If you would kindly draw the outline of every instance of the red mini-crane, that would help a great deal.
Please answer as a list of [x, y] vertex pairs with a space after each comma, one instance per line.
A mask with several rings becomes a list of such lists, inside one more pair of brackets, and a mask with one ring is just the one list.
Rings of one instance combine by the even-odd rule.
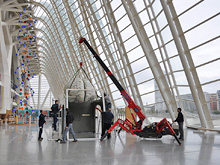
[[119, 118], [101, 138], [101, 142], [116, 126], [119, 126], [127, 132], [132, 134], [135, 135], [146, 138], [160, 138], [164, 135], [173, 135], [179, 144], [180, 146], [181, 144], [174, 131], [171, 125], [167, 120], [166, 118], [163, 119], [159, 122], [155, 122], [147, 126], [142, 129], [142, 124], [146, 117], [142, 112], [140, 107], [136, 104], [130, 96], [124, 89], [115, 77], [95, 51], [91, 46], [86, 39], [81, 37], [79, 41], [79, 43], [80, 43], [84, 42], [85, 44], [91, 52], [102, 67], [108, 75], [119, 90], [121, 94], [125, 99], [128, 103], [128, 107], [134, 110], [134, 111], [137, 115], [139, 117], [139, 121], [137, 121], [133, 113], [131, 112], [132, 117], [134, 121], [134, 123], [133, 123], [127, 118], [123, 120]]

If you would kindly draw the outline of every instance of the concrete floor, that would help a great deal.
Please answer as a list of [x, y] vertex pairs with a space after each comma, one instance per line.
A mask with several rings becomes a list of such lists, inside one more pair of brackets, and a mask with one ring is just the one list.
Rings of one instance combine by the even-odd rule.
[[71, 142], [67, 142], [65, 145], [54, 141], [48, 141], [51, 137], [51, 123], [47, 123], [44, 129], [43, 136], [44, 140], [42, 142], [38, 142], [37, 138], [38, 134], [38, 129], [37, 125], [27, 126], [18, 126], [6, 125], [0, 126], [0, 164], [3, 165], [15, 164], [30, 165], [38, 164], [47, 165], [64, 165], [68, 164], [85, 165], [107, 165], [118, 164], [123, 165], [127, 164], [150, 165], [159, 165], [163, 164], [168, 165], [215, 165], [220, 164], [220, 134], [214, 132], [198, 133], [194, 133], [194, 130], [189, 129], [185, 129], [185, 140], [180, 147], [172, 136], [165, 136], [160, 139], [142, 139], [124, 132], [121, 132], [120, 136], [113, 133], [110, 140], [107, 139], [102, 142], [96, 139], [78, 139], [79, 141], [75, 143]]

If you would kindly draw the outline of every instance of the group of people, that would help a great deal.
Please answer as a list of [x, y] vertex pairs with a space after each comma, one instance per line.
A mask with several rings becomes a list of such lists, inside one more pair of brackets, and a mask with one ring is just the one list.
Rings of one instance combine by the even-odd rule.
[[[105, 136], [104, 135], [109, 128], [110, 128], [113, 123], [114, 119], [114, 116], [111, 111], [111, 103], [110, 99], [108, 95], [104, 94], [105, 98], [105, 105], [106, 111], [104, 111], [98, 108], [95, 109], [99, 110], [102, 114], [102, 118], [103, 120], [102, 131], [101, 136]], [[69, 130], [72, 135], [74, 140], [73, 141], [73, 142], [77, 142], [76, 136], [74, 131], [72, 127], [73, 121], [74, 121], [74, 117], [72, 113], [70, 112], [68, 108], [66, 108], [66, 113], [67, 111], [66, 118], [66, 125], [65, 130], [63, 136], [63, 141], [62, 139], [61, 143], [66, 143], [66, 138]], [[173, 122], [178, 122], [180, 135], [179, 139], [182, 140], [184, 140], [184, 134], [183, 127], [184, 119], [181, 108], [178, 108], [177, 111], [178, 111], [178, 115], [175, 121], [174, 119]], [[57, 99], [55, 102], [55, 104], [53, 104], [51, 108], [53, 115], [53, 126], [55, 131], [57, 131], [57, 126], [56, 128], [57, 120], [57, 114], [60, 110], [62, 107], [58, 105], [59, 103]], [[44, 139], [41, 137], [43, 130], [43, 126], [46, 122], [45, 119], [45, 115], [43, 115], [43, 111], [41, 110], [40, 109], [39, 124], [39, 135], [38, 140], [41, 141]], [[109, 139], [111, 138], [111, 134], [108, 134], [107, 138]]]
[[[104, 94], [105, 100], [105, 106], [106, 110], [105, 112], [98, 108], [97, 109], [102, 113], [103, 119], [102, 133], [101, 135], [102, 137], [105, 133], [111, 126], [114, 120], [114, 116], [111, 111], [111, 103], [110, 99], [108, 95]], [[69, 110], [70, 109], [66, 108], [66, 125], [62, 140], [60, 143], [66, 143], [67, 136], [68, 130], [72, 135], [74, 140], [73, 141], [73, 142], [77, 142], [76, 136], [72, 126], [74, 120], [74, 116], [73, 115]], [[59, 107], [59, 101], [57, 100], [56, 99], [55, 104], [53, 104], [51, 108], [53, 115], [53, 123], [54, 131], [57, 131], [57, 126], [56, 128], [57, 122], [57, 114], [60, 110], [62, 108], [61, 104]], [[41, 141], [43, 140], [42, 135], [43, 130], [43, 126], [46, 122], [45, 119], [45, 115], [44, 115], [42, 110], [40, 110], [39, 123], [39, 133], [38, 140]], [[109, 139], [111, 137], [110, 133], [107, 138]]]
[[[69, 130], [72, 135], [74, 139], [73, 143], [74, 142], [77, 142], [77, 140], [74, 132], [72, 126], [72, 124], [74, 120], [73, 114], [69, 112], [69, 110], [70, 109], [66, 108], [66, 114], [67, 112], [66, 119], [66, 124], [65, 131], [63, 135], [63, 141], [62, 139], [61, 143], [66, 143], [66, 139], [67, 133]], [[57, 100], [56, 99], [55, 104], [53, 104], [51, 108], [53, 115], [53, 125], [54, 131], [57, 131], [57, 116], [58, 116], [57, 114], [60, 110], [62, 108], [61, 104], [59, 107], [59, 101]], [[45, 119], [45, 115], [44, 115], [42, 110], [40, 110], [39, 123], [39, 133], [38, 140], [41, 141], [43, 140], [42, 135], [43, 130], [43, 126], [46, 122]]]

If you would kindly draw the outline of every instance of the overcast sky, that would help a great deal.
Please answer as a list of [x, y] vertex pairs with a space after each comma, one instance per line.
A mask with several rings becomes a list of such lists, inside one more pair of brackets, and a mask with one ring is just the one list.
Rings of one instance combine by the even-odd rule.
[[[220, 11], [220, 0], [206, 0], [201, 3], [194, 8], [180, 16], [179, 18], [183, 31], [186, 31], [196, 25], [216, 14]], [[219, 36], [219, 31], [220, 17], [218, 16], [205, 23], [186, 33], [185, 35], [189, 48], [189, 50], [215, 37]], [[220, 46], [220, 40], [218, 39], [191, 51], [191, 54], [194, 61], [195, 66], [198, 66], [209, 61], [219, 58]], [[197, 72], [199, 77], [202, 84], [219, 79], [220, 75], [220, 59], [214, 62], [197, 68]], [[183, 1], [175, 0], [173, 1], [177, 14], [177, 15], [181, 13], [199, 1], [193, 1], [189, 0]], [[149, 69], [134, 75], [138, 83], [144, 81], [153, 77], [151, 72]], [[134, 63], [130, 64], [134, 72], [138, 71], [144, 68], [148, 67], [147, 60], [144, 58]], [[220, 89], [220, 81], [215, 82], [204, 86], [203, 87], [204, 92], [214, 93]], [[138, 86], [141, 94], [154, 90], [154, 81], [149, 82]], [[127, 54], [130, 61], [133, 61], [138, 58], [144, 55], [144, 54], [140, 47]], [[187, 80], [183, 73], [175, 73], [176, 79], [178, 85], [187, 85]], [[125, 43], [125, 47], [127, 51], [131, 49], [137, 45], [138, 41], [135, 36]], [[130, 26], [120, 34], [124, 41], [134, 33], [133, 28]], [[174, 71], [182, 68], [181, 63], [178, 57], [170, 60]], [[125, 17], [118, 22], [119, 29], [123, 29], [126, 25], [130, 23], [128, 17]], [[142, 97], [143, 102], [154, 103], [154, 93]], [[174, 55], [177, 53], [176, 49], [174, 45], [168, 46], [167, 45], [167, 49], [169, 56]], [[136, 0], [135, 3], [137, 10], [140, 11], [144, 8], [144, 4], [142, 0]], [[153, 7], [155, 8], [155, 14], [161, 10], [160, 0], [156, 0]], [[143, 23], [147, 23], [149, 19], [146, 16], [147, 12], [145, 11], [139, 15]], [[121, 6], [117, 11], [115, 15], [116, 19], [125, 13], [123, 6]], [[170, 32], [167, 30], [163, 30], [166, 32], [163, 37], [164, 37], [165, 42], [171, 38]], [[148, 36], [152, 36], [153, 32], [150, 26], [146, 26], [146, 32]], [[121, 2], [121, 1], [115, 0], [112, 3], [113, 11]], [[186, 94], [191, 92], [188, 89], [184, 88], [179, 88], [181, 94]], [[163, 25], [167, 22], [165, 20], [159, 17], [158, 20], [160, 20], [159, 25]], [[150, 40], [153, 47], [157, 47], [155, 40], [151, 39]], [[116, 98], [120, 97], [120, 92], [116, 92], [112, 95]], [[155, 52], [159, 60], [161, 59], [157, 53], [159, 52]], [[122, 105], [122, 100], [118, 101], [118, 103]], [[43, 11], [40, 11], [38, 14], [41, 15]]]

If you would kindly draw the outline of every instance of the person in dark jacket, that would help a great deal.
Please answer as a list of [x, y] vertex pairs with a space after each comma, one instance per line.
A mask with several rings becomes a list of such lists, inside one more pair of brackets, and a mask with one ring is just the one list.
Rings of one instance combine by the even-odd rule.
[[53, 123], [54, 131], [57, 131], [57, 114], [59, 111], [61, 107], [62, 106], [59, 107], [58, 103], [59, 105], [59, 101], [57, 100], [55, 100], [55, 104], [53, 104], [51, 108], [53, 115]]
[[41, 137], [43, 130], [43, 126], [46, 122], [45, 119], [45, 115], [44, 115], [42, 110], [40, 110], [40, 114], [41, 113], [39, 117], [39, 133], [38, 140], [41, 141], [44, 139]]
[[[102, 130], [101, 136], [103, 136], [106, 132], [111, 126], [112, 125], [114, 120], [114, 116], [111, 111], [111, 109], [109, 109], [105, 112], [104, 113], [101, 109], [97, 108], [95, 108], [101, 112], [103, 117], [101, 118], [103, 119]], [[111, 134], [108, 134], [107, 138], [109, 139], [111, 138]]]
[[72, 135], [74, 139], [73, 143], [74, 142], [77, 142], [78, 140], [76, 138], [74, 130], [73, 132], [72, 124], [74, 120], [73, 114], [71, 112], [70, 113], [68, 108], [66, 108], [66, 109], [67, 114], [66, 117], [66, 124], [65, 131], [63, 135], [63, 140], [59, 143], [66, 143], [67, 132], [68, 132], [69, 130]]
[[111, 101], [109, 95], [108, 96], [105, 92], [104, 94], [105, 102], [105, 108], [107, 112], [110, 108], [111, 110], [111, 104], [112, 106]]
[[184, 140], [184, 134], [183, 127], [184, 119], [183, 115], [181, 111], [182, 111], [181, 108], [178, 108], [177, 111], [178, 111], [178, 115], [176, 119], [177, 120], [172, 121], [174, 122], [178, 122], [180, 135], [179, 139], [182, 140]]

